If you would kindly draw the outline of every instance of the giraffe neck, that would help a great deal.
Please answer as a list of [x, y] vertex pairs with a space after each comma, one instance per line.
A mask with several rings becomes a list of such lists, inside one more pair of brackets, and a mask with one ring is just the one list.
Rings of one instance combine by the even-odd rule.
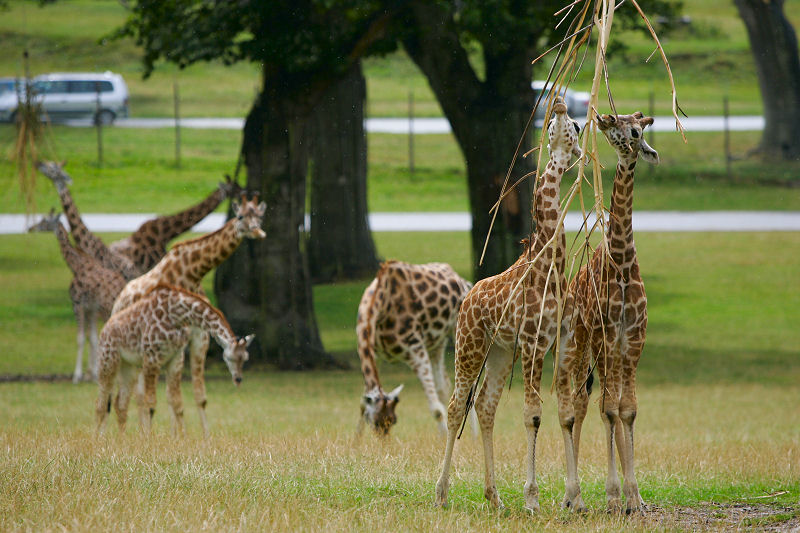
[[610, 216], [607, 237], [612, 261], [623, 270], [623, 276], [627, 279], [627, 272], [635, 257], [635, 248], [633, 236], [632, 217], [634, 174], [637, 159], [620, 157], [617, 165], [610, 208]]
[[227, 321], [221, 313], [204, 299], [200, 297], [181, 290], [169, 289], [166, 291], [166, 314], [173, 323], [181, 325], [190, 326], [207, 331], [225, 349], [236, 341], [235, 337]]
[[163, 272], [171, 269], [175, 275], [175, 283], [183, 287], [196, 287], [208, 272], [220, 264], [232, 254], [242, 241], [243, 236], [236, 227], [236, 219], [231, 219], [219, 230], [199, 238], [177, 244], [159, 264], [158, 268]]
[[57, 181], [57, 190], [73, 236], [77, 248], [95, 258], [106, 268], [119, 272], [128, 280], [137, 277], [140, 273], [129, 260], [113, 254], [103, 241], [89, 230], [85, 225], [67, 187]]
[[555, 151], [548, 162], [540, 184], [535, 193], [534, 216], [536, 224], [537, 235], [541, 234], [548, 241], [556, 232], [558, 219], [560, 215], [559, 195], [561, 182], [564, 173], [569, 166], [570, 154], [564, 154]]
[[69, 239], [65, 229], [59, 222], [54, 231], [59, 244], [61, 253], [63, 258], [74, 275], [83, 269], [84, 263], [86, 257], [73, 247]]
[[386, 262], [381, 267], [376, 277], [375, 289], [370, 304], [367, 308], [362, 322], [364, 329], [358, 334], [358, 353], [360, 360], [361, 368], [365, 383], [365, 391], [382, 390], [376, 360], [377, 327], [382, 310], [379, 295], [384, 290], [386, 295], [390, 293], [387, 285], [389, 276], [387, 272], [390, 262]]
[[190, 229], [215, 209], [225, 199], [225, 192], [219, 187], [201, 202], [181, 212], [171, 215], [154, 218], [144, 223], [130, 238], [135, 247], [131, 255], [135, 263], [142, 264], [149, 269], [165, 255], [167, 244], [174, 238]]

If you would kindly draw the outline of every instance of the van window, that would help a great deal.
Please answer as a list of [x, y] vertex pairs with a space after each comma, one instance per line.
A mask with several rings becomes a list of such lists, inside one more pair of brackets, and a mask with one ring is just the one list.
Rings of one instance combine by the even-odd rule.
[[35, 83], [34, 89], [37, 94], [41, 94], [64, 93], [68, 92], [67, 85], [67, 81], [40, 81]]
[[72, 93], [94, 93], [99, 92], [103, 93], [108, 92], [113, 92], [113, 87], [111, 81], [99, 80], [75, 80], [68, 82], [69, 92]]

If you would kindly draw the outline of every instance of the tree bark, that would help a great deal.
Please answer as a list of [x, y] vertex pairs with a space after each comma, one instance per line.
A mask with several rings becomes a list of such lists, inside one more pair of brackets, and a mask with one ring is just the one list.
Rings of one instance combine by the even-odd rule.
[[311, 195], [310, 232], [308, 251], [313, 282], [329, 282], [334, 280], [357, 279], [374, 274], [378, 264], [375, 247], [368, 223], [367, 196], [367, 147], [364, 126], [364, 104], [366, 96], [366, 85], [360, 62], [356, 62], [343, 79], [331, 86], [314, 109], [309, 128], [309, 143], [312, 162], [310, 176]]
[[[518, 147], [533, 106], [533, 94], [531, 89], [533, 49], [523, 43], [500, 52], [484, 48], [485, 80], [481, 81], [471, 66], [450, 13], [437, 4], [423, 1], [411, 4], [408, 26], [416, 29], [405, 36], [403, 44], [412, 59], [425, 74], [450, 124], [466, 162], [472, 225], [471, 237], [475, 281], [502, 271], [519, 256], [519, 241], [531, 232], [531, 178], [521, 185], [503, 202], [490, 236], [483, 263], [479, 263], [491, 221], [490, 209], [500, 197], [501, 188]], [[535, 168], [533, 158], [523, 159], [520, 153], [512, 170], [508, 186]], [[528, 131], [520, 147], [522, 153], [532, 145], [532, 131]]]
[[307, 118], [304, 107], [270, 83], [270, 78], [266, 76], [265, 87], [248, 115], [245, 123], [242, 149], [247, 171], [247, 190], [258, 191], [268, 207], [262, 226], [268, 236], [262, 241], [245, 240], [233, 255], [216, 270], [215, 289], [219, 306], [238, 335], [256, 333], [256, 338], [250, 349], [251, 358], [257, 361], [270, 362], [283, 369], [300, 369], [331, 364], [332, 360], [323, 348], [315, 319], [307, 260], [301, 246], [306, 191], [307, 151], [303, 141]]
[[766, 159], [800, 160], [800, 60], [796, 33], [783, 12], [784, 0], [734, 0], [747, 29], [756, 66], [762, 98], [764, 105], [765, 127], [759, 149]]

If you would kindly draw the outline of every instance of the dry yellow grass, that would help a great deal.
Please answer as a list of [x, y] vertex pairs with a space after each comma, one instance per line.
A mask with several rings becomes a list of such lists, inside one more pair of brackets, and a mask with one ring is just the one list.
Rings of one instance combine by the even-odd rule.
[[385, 443], [367, 433], [357, 442], [354, 435], [361, 382], [358, 372], [248, 375], [242, 390], [235, 390], [226, 379], [209, 382], [211, 438], [202, 441], [189, 387], [185, 386], [187, 438], [171, 438], [164, 397], [159, 398], [154, 437], [146, 440], [133, 428], [121, 436], [112, 425], [104, 438], [93, 434], [92, 407], [96, 387], [62, 383], [7, 384], [0, 386], [0, 530], [146, 530], [425, 531], [542, 529], [576, 531], [658, 530], [680, 526], [672, 513], [675, 506], [695, 506], [705, 501], [774, 501], [751, 498], [785, 489], [791, 492], [776, 501], [797, 501], [800, 476], [800, 415], [795, 388], [755, 385], [644, 386], [640, 392], [637, 457], [640, 487], [647, 502], [662, 510], [643, 517], [628, 518], [604, 514], [603, 488], [605, 469], [601, 425], [594, 412], [587, 422], [580, 470], [584, 497], [592, 511], [579, 517], [558, 509], [563, 487], [562, 445], [552, 398], [545, 395], [545, 417], [537, 460], [543, 512], [533, 518], [522, 509], [524, 430], [521, 423], [521, 384], [515, 383], [501, 401], [495, 434], [498, 486], [508, 508], [497, 512], [482, 499], [483, 461], [479, 441], [466, 434], [457, 445], [449, 509], [435, 509], [431, 502], [443, 444], [426, 409], [424, 396], [410, 373], [393, 368], [387, 370], [385, 380], [407, 383], [397, 428]]

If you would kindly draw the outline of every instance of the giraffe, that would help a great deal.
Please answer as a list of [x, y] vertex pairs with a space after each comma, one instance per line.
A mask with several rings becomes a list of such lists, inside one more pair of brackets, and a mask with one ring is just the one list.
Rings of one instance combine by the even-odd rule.
[[449, 396], [450, 388], [445, 368], [445, 350], [448, 338], [452, 336], [460, 304], [472, 284], [458, 275], [449, 264], [441, 263], [414, 264], [393, 260], [383, 262], [376, 276], [365, 290], [359, 305], [356, 330], [361, 367], [365, 382], [365, 391], [361, 401], [361, 416], [358, 428], [360, 434], [365, 423], [373, 427], [379, 434], [387, 435], [397, 419], [395, 410], [403, 384], [386, 394], [381, 385], [376, 364], [375, 352], [380, 352], [388, 359], [402, 360], [412, 368], [421, 382], [432, 414], [442, 432], [446, 431], [446, 412], [443, 404]]
[[179, 235], [189, 230], [215, 209], [226, 198], [233, 198], [241, 194], [241, 187], [226, 174], [224, 182], [220, 182], [217, 189], [199, 203], [173, 215], [156, 217], [145, 222], [131, 235], [110, 245], [109, 249], [114, 253], [125, 256], [143, 273], [148, 271], [165, 255], [168, 242]]
[[111, 316], [101, 332], [98, 366], [98, 382], [99, 390], [96, 405], [97, 433], [103, 433], [107, 413], [110, 409], [113, 383], [119, 373], [119, 391], [114, 403], [121, 434], [125, 430], [127, 411], [133, 384], [140, 370], [144, 378], [144, 400], [150, 416], [144, 416], [142, 430], [149, 434], [156, 403], [155, 386], [161, 367], [167, 367], [167, 392], [172, 418], [173, 433], [183, 433], [183, 413], [180, 389], [181, 370], [183, 366], [183, 350], [189, 339], [189, 328], [200, 328], [210, 333], [223, 349], [223, 358], [234, 380], [241, 381], [242, 366], [248, 359], [247, 349], [253, 338], [253, 334], [240, 339], [235, 336], [223, 314], [211, 305], [201, 296], [175, 286], [161, 284], [156, 286], [134, 304]]
[[639, 157], [653, 164], [659, 164], [659, 154], [648, 145], [643, 136], [643, 129], [652, 124], [654, 119], [637, 112], [631, 115], [603, 115], [598, 118], [598, 126], [617, 153], [618, 159], [613, 187], [608, 228], [604, 240], [610, 255], [602, 242], [596, 249], [588, 265], [583, 266], [573, 280], [565, 303], [562, 352], [559, 356], [561, 368], [570, 369], [557, 376], [562, 386], [569, 387], [570, 377], [576, 385], [572, 405], [560, 399], [559, 409], [574, 417], [574, 456], [577, 464], [581, 427], [587, 411], [589, 388], [583, 386], [591, 372], [589, 354], [596, 365], [603, 392], [600, 404], [600, 413], [605, 427], [608, 464], [606, 487], [607, 507], [618, 512], [622, 507], [619, 479], [615, 462], [614, 447], [615, 440], [623, 469], [626, 512], [635, 512], [645, 508], [634, 473], [633, 427], [637, 412], [635, 385], [636, 371], [645, 341], [647, 320], [646, 297], [633, 239], [632, 212], [635, 167]]
[[63, 169], [67, 161], [57, 162], [37, 162], [38, 170], [52, 181], [56, 188], [73, 237], [78, 248], [98, 259], [107, 268], [120, 272], [127, 280], [131, 280], [142, 273], [133, 263], [130, 259], [122, 255], [113, 253], [102, 241], [86, 227], [72, 198], [68, 186], [72, 183], [72, 179]]
[[28, 229], [29, 232], [44, 231], [52, 231], [56, 235], [62, 256], [73, 274], [69, 289], [74, 315], [78, 324], [77, 339], [77, 358], [72, 381], [78, 384], [83, 378], [83, 357], [86, 335], [89, 340], [89, 352], [88, 363], [91, 378], [96, 380], [98, 338], [96, 321], [108, 319], [115, 299], [127, 282], [119, 272], [105, 267], [95, 258], [74, 247], [70, 241], [65, 228], [59, 221], [60, 215], [51, 210], [50, 215], [45, 217], [38, 223]]
[[[526, 482], [524, 487], [525, 505], [531, 512], [539, 511], [538, 488], [535, 477], [535, 458], [536, 440], [541, 418], [541, 402], [539, 390], [544, 355], [554, 341], [557, 333], [559, 304], [556, 294], [559, 286], [563, 295], [567, 289], [564, 274], [565, 252], [564, 226], [557, 223], [560, 216], [559, 191], [562, 176], [570, 165], [571, 154], [581, 155], [577, 143], [580, 127], [567, 114], [566, 106], [560, 98], [553, 106], [552, 117], [548, 123], [549, 145], [549, 160], [534, 199], [535, 236], [517, 261], [500, 274], [478, 281], [462, 303], [457, 322], [455, 337], [455, 388], [448, 407], [448, 434], [441, 475], [436, 485], [436, 506], [446, 506], [453, 447], [467, 406], [477, 388], [481, 372], [485, 369], [485, 377], [474, 404], [483, 437], [485, 468], [485, 497], [496, 507], [503, 507], [495, 483], [492, 433], [496, 409], [505, 383], [512, 369], [518, 348], [521, 354], [524, 388], [523, 420], [527, 431]], [[571, 446], [571, 427], [562, 427], [567, 455], [568, 487], [577, 508], [582, 506]]]
[[[201, 284], [203, 277], [232, 254], [245, 237], [252, 239], [261, 239], [266, 236], [260, 226], [266, 207], [265, 203], [258, 204], [255, 195], [250, 201], [243, 196], [241, 204], [234, 202], [232, 206], [234, 216], [221, 229], [198, 238], [176, 244], [167, 253], [149, 272], [129, 282], [120, 293], [112, 308], [112, 315], [128, 307], [143, 297], [151, 289], [161, 283], [174, 285], [204, 296]], [[190, 363], [194, 397], [200, 416], [204, 435], [208, 436], [208, 427], [205, 411], [207, 401], [204, 378], [204, 368], [209, 339], [206, 332], [198, 328], [193, 328], [189, 338]], [[234, 381], [237, 386], [241, 383], [241, 375]]]

